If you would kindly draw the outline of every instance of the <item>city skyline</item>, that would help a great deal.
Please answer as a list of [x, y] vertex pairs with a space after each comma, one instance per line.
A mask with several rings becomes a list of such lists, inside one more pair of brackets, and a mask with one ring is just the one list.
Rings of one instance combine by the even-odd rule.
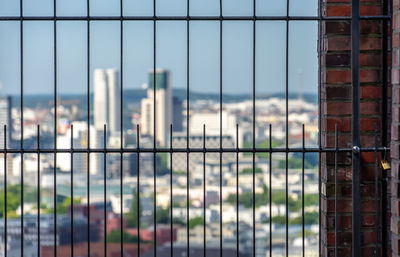
[[[86, 37], [86, 26], [82, 23], [58, 22], [57, 69], [57, 93], [85, 93], [87, 88]], [[228, 93], [252, 93], [252, 31], [250, 22], [225, 22], [223, 38], [223, 92]], [[285, 43], [284, 22], [261, 22], [257, 23], [256, 52], [256, 93], [272, 93], [284, 91], [286, 86], [285, 69]], [[201, 23], [192, 22], [190, 26], [190, 50], [189, 85], [191, 90], [214, 92], [219, 92], [219, 41], [214, 39], [219, 37], [219, 24], [215, 22]], [[46, 50], [52, 48], [53, 32], [51, 23], [27, 23], [24, 27], [24, 42], [29, 42], [30, 48], [24, 50], [24, 94], [54, 92], [54, 84], [53, 55]], [[298, 70], [303, 69], [304, 92], [317, 92], [318, 69], [317, 46], [317, 22], [290, 22], [289, 60], [288, 73], [289, 91], [296, 92], [298, 88]], [[141, 22], [137, 23], [125, 23], [124, 30], [123, 88], [140, 88], [147, 80], [146, 72], [153, 64], [153, 28], [151, 22]], [[157, 48], [156, 67], [170, 70], [174, 74], [171, 78], [174, 88], [187, 88], [186, 37], [186, 23], [161, 22], [157, 27]], [[90, 79], [90, 87], [92, 92], [94, 79], [92, 74], [94, 69], [116, 67], [120, 70], [120, 44], [111, 38], [120, 38], [118, 23], [109, 22], [103, 23], [93, 22], [91, 26]], [[17, 27], [0, 24], [0, 32], [9, 38], [0, 48], [0, 79], [7, 94], [17, 94], [20, 90], [20, 71]], [[272, 33], [277, 36], [269, 37]]]

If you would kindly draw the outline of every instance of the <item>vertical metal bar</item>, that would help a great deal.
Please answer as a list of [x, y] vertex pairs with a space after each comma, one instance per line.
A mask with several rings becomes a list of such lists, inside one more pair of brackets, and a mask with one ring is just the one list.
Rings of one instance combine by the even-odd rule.
[[382, 211], [381, 215], [382, 239], [381, 238], [382, 246], [382, 256], [388, 256], [388, 239], [389, 241], [388, 237], [388, 215], [387, 211], [388, 205], [388, 194], [387, 190], [388, 184], [388, 179], [390, 179], [386, 171], [382, 169], [381, 172], [381, 177], [382, 175], [381, 182], [381, 189], [382, 201], [381, 205]]
[[361, 214], [360, 209], [361, 205], [360, 184], [360, 166], [361, 168], [359, 146], [360, 148], [360, 73], [359, 52], [360, 48], [360, 44], [359, 40], [360, 34], [359, 28], [360, 24], [359, 5], [359, 0], [352, 0], [351, 34], [351, 60], [352, 82], [352, 142], [353, 146], [352, 163], [352, 226], [353, 230], [352, 239], [352, 252], [355, 257], [361, 255]]
[[318, 237], [318, 256], [322, 256], [321, 251], [322, 253], [321, 244], [321, 233], [322, 229], [321, 222], [321, 168], [321, 112], [321, 100], [322, 74], [322, 57], [321, 59], [322, 53], [322, 24], [321, 20], [322, 16], [322, 1], [318, 1], [318, 41], [317, 45], [318, 57], [318, 146], [319, 150], [318, 155], [318, 226], [319, 230]]
[[335, 193], [335, 229], [334, 227], [335, 231], [335, 257], [339, 256], [338, 255], [338, 198], [337, 200], [338, 194], [338, 180], [337, 176], [338, 170], [338, 150], [339, 152], [338, 145], [338, 126], [339, 125], [335, 124], [335, 141], [334, 166], [334, 173]]
[[121, 201], [121, 217], [120, 221], [121, 231], [121, 254], [123, 257], [124, 249], [124, 243], [123, 236], [124, 232], [123, 219], [123, 146], [124, 139], [123, 136], [124, 129], [123, 124], [123, 78], [124, 80], [123, 73], [124, 72], [123, 65], [123, 29], [123, 0], [120, 0], [120, 70], [121, 68], [120, 77], [120, 173], [121, 171], [120, 178]]
[[[154, 257], [158, 256], [157, 255], [157, 238], [156, 234], [157, 230], [157, 203], [156, 180], [156, 150], [157, 144], [156, 137], [157, 139], [156, 122], [156, 118], [157, 114], [156, 107], [157, 107], [156, 100], [156, 89], [157, 91], [156, 82], [156, 48], [157, 30], [156, 25], [157, 23], [155, 19], [153, 21], [153, 84], [154, 82], [153, 89], [154, 96], [153, 99], [153, 108], [154, 112], [153, 123], [153, 131], [154, 135], [153, 140], [153, 170], [154, 174], [153, 183], [154, 198], [153, 200], [154, 204], [153, 209], [153, 215], [154, 221], [153, 219], [154, 239], [153, 237], [154, 243]], [[153, 0], [153, 17], [155, 18], [157, 14], [156, 11], [156, 0]]]
[[239, 232], [239, 135], [238, 137], [239, 131], [239, 124], [236, 124], [236, 249], [236, 257], [239, 257]]
[[[190, 166], [189, 168], [190, 163], [189, 159], [190, 157], [189, 150], [189, 146], [187, 145], [186, 160], [187, 169], [186, 178], [186, 210], [187, 214], [186, 219], [186, 230], [187, 228], [186, 234], [187, 238], [186, 239], [186, 244], [187, 256], [190, 256], [190, 248], [189, 239], [190, 235], [189, 230], [190, 216], [189, 207], [190, 203], [189, 199], [190, 193], [189, 187], [190, 183]], [[187, 140], [187, 143], [188, 145], [189, 140]]]
[[38, 247], [37, 252], [38, 256], [42, 256], [40, 254], [40, 241], [41, 243], [40, 234], [40, 209], [41, 197], [40, 192], [41, 188], [40, 177], [40, 126], [38, 123], [37, 128], [37, 217], [38, 215], [37, 222], [37, 234], [38, 240], [37, 238]]
[[73, 143], [74, 142], [73, 137], [73, 124], [71, 124], [71, 128], [70, 135], [71, 136], [70, 143], [71, 148], [70, 151], [70, 156], [71, 182], [70, 188], [71, 192], [71, 237], [71, 257], [74, 257], [74, 200], [74, 191], [73, 193], [74, 185], [73, 175], [74, 171], [73, 166], [74, 148]]
[[4, 235], [4, 256], [7, 257], [8, 243], [7, 242], [8, 235], [7, 234], [7, 125], [4, 125], [4, 226], [5, 230]]
[[[374, 143], [375, 147], [374, 151], [375, 165], [375, 171], [374, 169], [375, 175], [375, 225], [375, 256], [377, 257], [379, 253], [379, 225], [379, 199], [378, 201], [379, 194], [378, 171], [378, 155], [377, 151], [378, 143], [378, 136], [377, 125], [375, 122], [374, 127]], [[384, 208], [383, 205], [382, 208]]]
[[272, 126], [273, 125], [269, 124], [269, 198], [268, 196], [269, 200], [269, 257], [272, 257]]
[[[382, 44], [382, 109], [382, 130], [382, 145], [386, 147], [388, 143], [387, 112], [388, 108], [387, 104], [388, 84], [390, 74], [388, 66], [388, 59], [389, 49], [391, 49], [391, 42], [388, 36], [388, 29], [391, 28], [391, 19], [388, 21], [383, 19]], [[381, 224], [382, 230], [381, 232], [382, 256], [388, 256], [388, 235], [387, 212], [387, 172], [382, 169], [381, 178], [381, 192], [382, 200], [381, 207], [382, 211], [381, 216]], [[383, 0], [383, 15], [392, 14], [391, 9], [387, 0]], [[391, 5], [393, 1], [389, 1]]]
[[[103, 139], [103, 165], [103, 182], [104, 210], [104, 256], [107, 257], [107, 204], [106, 206], [107, 200], [107, 186], [106, 159], [106, 154], [107, 144], [106, 146], [107, 140], [106, 141], [107, 133], [107, 129], [106, 124], [104, 124]], [[121, 229], [122, 231], [122, 226]]]
[[170, 247], [171, 247], [170, 251], [171, 257], [173, 257], [173, 140], [172, 142], [173, 134], [173, 124], [170, 124], [170, 156], [169, 154], [170, 160], [170, 241]]
[[[121, 247], [120, 252], [121, 250], [121, 256], [124, 256], [124, 223], [123, 208], [124, 204], [123, 199], [124, 201], [123, 194], [123, 180], [124, 176], [123, 169], [123, 155], [122, 142], [121, 140], [120, 151], [120, 210], [121, 216], [120, 221], [121, 231], [120, 238], [121, 242], [120, 247]], [[121, 128], [121, 135], [122, 133], [122, 126]], [[122, 107], [121, 109], [121, 114], [122, 112]]]
[[305, 168], [305, 127], [303, 123], [302, 125], [302, 186], [302, 211], [302, 256], [305, 257], [305, 215], [304, 210], [305, 206], [304, 201], [305, 196], [304, 183], [305, 174], [304, 170]]
[[204, 216], [203, 235], [203, 256], [206, 257], [206, 217], [207, 219], [206, 210], [207, 207], [206, 202], [206, 165], [205, 167], [206, 161], [206, 126], [207, 125], [203, 124], [203, 210]]
[[57, 104], [58, 106], [57, 97], [57, 33], [56, 12], [56, 5], [57, 1], [55, 0], [53, 2], [54, 11], [53, 15], [54, 20], [53, 23], [54, 28], [53, 32], [54, 40], [53, 39], [54, 45], [53, 49], [54, 53], [53, 61], [54, 59], [54, 151], [54, 165], [53, 169], [54, 175], [54, 231], [54, 256], [57, 256], [57, 155], [56, 151], [57, 147], [57, 132], [58, 128], [57, 123]]
[[222, 238], [223, 236], [222, 231], [223, 233], [222, 226], [223, 223], [222, 218], [222, 164], [222, 117], [223, 85], [223, 32], [223, 11], [222, 6], [223, 2], [224, 1], [220, 0], [220, 10], [219, 8], [220, 16], [220, 23], [219, 21], [220, 27], [220, 43], [219, 47], [220, 53], [219, 52], [220, 64], [219, 70], [220, 72], [220, 100], [219, 98], [220, 104], [220, 136], [219, 134], [220, 140], [220, 154], [219, 158], [220, 178], [219, 177], [220, 181], [219, 180], [220, 186], [219, 190], [220, 218], [219, 222], [220, 228], [220, 233], [219, 237], [220, 243], [220, 257], [224, 256], [223, 255], [223, 243]]
[[[187, 30], [186, 34], [187, 38], [186, 42], [187, 44], [186, 48], [187, 52], [186, 66], [187, 92], [187, 116], [186, 114], [187, 122], [187, 141], [186, 139], [187, 146], [187, 150], [188, 150], [190, 145], [189, 138], [189, 132], [190, 126], [189, 121], [190, 121], [189, 117], [189, 113], [190, 105], [189, 107], [190, 95], [190, 24], [189, 20], [190, 8], [190, 0], [187, 0], [187, 20], [186, 24]], [[190, 217], [189, 208], [189, 201], [190, 193], [189, 195], [190, 173], [190, 162], [189, 160], [190, 156], [189, 151], [188, 151], [186, 157], [187, 163], [187, 216], [187, 256], [189, 257], [190, 255], [190, 244], [189, 240], [190, 236], [189, 231], [189, 224], [190, 220], [189, 215]]]
[[[387, 94], [388, 89], [387, 84], [388, 86], [388, 48], [388, 20], [384, 19], [382, 21], [382, 100], [383, 98], [382, 105], [382, 116], [381, 114], [382, 122], [382, 144], [386, 147], [388, 138], [387, 136], [388, 132], [387, 123], [387, 108], [388, 108], [386, 100], [388, 96]], [[388, 12], [388, 5], [387, 0], [382, 0], [382, 14], [387, 16]]]
[[90, 0], [87, 0], [87, 19], [88, 17], [87, 24], [87, 111], [88, 115], [87, 126], [87, 178], [87, 206], [88, 210], [87, 211], [88, 215], [87, 220], [87, 232], [88, 238], [87, 236], [88, 242], [88, 256], [90, 257], [90, 201], [90, 124], [91, 120], [90, 113], [90, 18]]
[[141, 125], [137, 124], [136, 129], [136, 134], [137, 154], [137, 199], [137, 206], [136, 206], [138, 214], [137, 217], [137, 225], [138, 243], [138, 257], [140, 257], [140, 216], [141, 212], [140, 205], [140, 126]]
[[[288, 162], [289, 130], [288, 114], [289, 110], [288, 104], [289, 84], [289, 45], [289, 21], [286, 21], [286, 43], [285, 77], [285, 124], [286, 128], [285, 147], [286, 148], [285, 153], [285, 192], [286, 199], [285, 200], [286, 209], [285, 222], [285, 236], [286, 256], [289, 256], [289, 224], [288, 226], [289, 220], [289, 208], [288, 203], [289, 199], [288, 182]], [[286, 16], [289, 17], [290, 0], [286, 0]]]
[[252, 226], [253, 240], [253, 256], [256, 257], [256, 219], [255, 204], [256, 200], [255, 185], [255, 152], [256, 144], [255, 140], [256, 140], [255, 136], [256, 130], [255, 124], [256, 114], [255, 100], [256, 88], [256, 35], [256, 0], [253, 0], [253, 31], [252, 62], [252, 109], [253, 107], [252, 114], [253, 118], [252, 127], [252, 145], [253, 149], [252, 158], [252, 202], [253, 228]]
[[20, 250], [21, 256], [24, 256], [24, 231], [23, 227], [24, 213], [24, 207], [23, 186], [24, 182], [23, 165], [23, 160], [24, 138], [24, 133], [23, 126], [24, 122], [23, 109], [24, 104], [23, 103], [24, 97], [23, 99], [24, 80], [23, 76], [24, 72], [23, 48], [23, 11], [23, 0], [20, 0], [20, 56], [20, 84], [21, 88], [20, 89], [21, 93], [20, 100], [21, 118], [20, 129], [21, 133], [20, 140], [20, 147], [21, 151], [20, 155], [21, 161], [21, 169], [20, 167], [21, 176], [20, 180], [21, 194], [20, 198], [21, 204], [21, 214], [20, 219], [21, 225], [20, 229], [21, 235], [21, 248]]

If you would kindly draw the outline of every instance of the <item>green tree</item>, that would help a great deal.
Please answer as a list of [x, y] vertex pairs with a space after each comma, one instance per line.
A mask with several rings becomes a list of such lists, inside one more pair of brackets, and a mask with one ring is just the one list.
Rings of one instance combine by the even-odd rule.
[[[252, 174], [253, 172], [253, 168], [245, 168], [241, 170], [241, 173], [244, 174]], [[255, 174], [262, 173], [262, 169], [258, 167], [256, 167], [255, 166], [254, 171]]]
[[168, 224], [170, 221], [170, 211], [169, 207], [165, 209], [161, 208], [162, 209], [157, 209], [156, 218], [157, 223], [160, 224]]
[[[16, 214], [15, 212], [18, 207], [20, 204], [20, 194], [16, 194], [7, 190], [7, 213], [9, 217], [12, 216], [16, 216]], [[3, 219], [4, 216], [5, 208], [4, 197], [5, 199], [5, 194], [4, 190], [1, 190], [0, 195], [0, 214]]]
[[[113, 230], [107, 235], [106, 239], [107, 243], [120, 243], [121, 241], [121, 230]], [[136, 236], [131, 235], [124, 231], [123, 236], [123, 242], [126, 243], [137, 243], [138, 241], [138, 237]]]
[[[291, 169], [301, 169], [302, 167], [302, 159], [293, 157], [288, 159], [288, 168]], [[287, 168], [286, 167], [286, 160], [279, 160], [278, 167], [278, 168], [283, 169]], [[311, 164], [306, 160], [305, 159], [304, 165], [305, 169], [311, 169], [315, 167]]]
[[[319, 216], [318, 212], [306, 212], [304, 215], [304, 224], [307, 225], [318, 224], [319, 220]], [[296, 225], [302, 224], [302, 218], [301, 216], [289, 220], [289, 224], [298, 224]]]
[[[263, 188], [263, 193], [255, 193], [255, 208], [265, 205], [269, 204], [269, 192], [268, 188], [264, 183]], [[243, 205], [247, 208], [252, 208], [253, 204], [253, 192], [245, 192], [239, 195], [239, 204]], [[272, 191], [272, 203], [276, 205], [286, 205], [286, 191]], [[290, 211], [297, 211], [301, 210], [302, 206], [302, 199], [295, 200], [292, 196], [288, 195], [288, 205]], [[306, 194], [304, 197], [304, 206], [308, 206], [317, 205], [319, 201], [318, 194]], [[236, 194], [230, 194], [227, 199], [227, 203], [236, 204]]]
[[[57, 203], [57, 214], [66, 214], [69, 210], [71, 203], [71, 198], [69, 197], [65, 197], [61, 203]], [[48, 210], [45, 206], [41, 205], [41, 209], [42, 209], [44, 213], [48, 213], [50, 214], [54, 213], [54, 208], [48, 208]], [[81, 203], [81, 199], [77, 198], [74, 198], [74, 204], [79, 204]]]
[[[16, 212], [17, 208], [21, 205], [21, 188], [20, 184], [16, 184], [14, 185], [7, 185], [7, 213], [8, 217], [15, 217], [17, 216]], [[26, 185], [24, 187], [24, 203], [36, 203], [37, 199], [37, 189]], [[4, 189], [0, 189], [0, 217], [4, 217], [5, 207], [5, 203], [4, 201], [5, 197], [5, 193]]]
[[[138, 226], [138, 218], [142, 216], [142, 206], [140, 200], [138, 196], [138, 192], [136, 190], [132, 204], [130, 210], [126, 216], [127, 216], [127, 226], [130, 228], [137, 228]], [[137, 210], [137, 209], [138, 203], [139, 205], [139, 210]], [[139, 203], [138, 202], [139, 200]]]
[[[267, 140], [267, 141], [259, 143], [256, 144], [256, 148], [263, 148], [265, 149], [270, 147], [269, 144], [269, 140]], [[264, 158], [265, 159], [269, 157], [269, 153], [265, 152], [259, 152], [255, 154], [257, 155], [256, 156], [260, 158]], [[277, 140], [273, 139], [271, 143], [271, 147], [273, 148], [282, 145], [282, 142]], [[253, 147], [253, 143], [249, 141], [245, 141], [243, 144], [243, 147], [246, 148], [251, 148]], [[250, 156], [253, 154], [249, 152], [245, 152], [244, 155], [246, 156]]]
[[[268, 202], [269, 195], [268, 194], [268, 187], [265, 185], [263, 185], [263, 193], [256, 193], [255, 196], [255, 206], [256, 208], [267, 204]], [[252, 208], [253, 204], [253, 193], [251, 192], [245, 192], [239, 195], [239, 204], [243, 205], [247, 208]], [[228, 197], [227, 202], [234, 204], [236, 203], [236, 194], [230, 194]]]
[[189, 228], [192, 229], [197, 226], [199, 225], [203, 225], [204, 223], [204, 218], [200, 216], [193, 218], [189, 220]]
[[272, 218], [272, 223], [276, 223], [277, 224], [282, 225], [286, 224], [286, 217], [284, 216], [275, 216], [273, 217]]

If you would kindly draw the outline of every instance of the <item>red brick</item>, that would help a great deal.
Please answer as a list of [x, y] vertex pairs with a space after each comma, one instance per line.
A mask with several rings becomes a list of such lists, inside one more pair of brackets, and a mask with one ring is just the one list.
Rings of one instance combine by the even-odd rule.
[[368, 181], [370, 182], [375, 181], [375, 167], [373, 166], [367, 166], [369, 167], [364, 166], [361, 168], [361, 172], [360, 174], [361, 180], [365, 182]]
[[[361, 256], [367, 256], [365, 257], [372, 256], [381, 256], [379, 252], [380, 252], [380, 248], [379, 247], [376, 251], [376, 247], [372, 245], [371, 245], [372, 243], [365, 247], [364, 245], [361, 249]], [[372, 239], [374, 240], [373, 243], [375, 243], [375, 237]], [[388, 256], [390, 256], [389, 254]]]
[[363, 66], [380, 66], [382, 63], [382, 58], [381, 54], [377, 53], [360, 53], [360, 65]]
[[382, 40], [381, 38], [373, 37], [361, 37], [360, 40], [360, 50], [378, 50], [382, 49]]
[[332, 6], [327, 6], [326, 11], [326, 15], [329, 16], [351, 16], [351, 6], [349, 5], [336, 5]]
[[334, 132], [335, 130], [335, 126], [337, 123], [338, 131], [339, 132], [350, 132], [351, 130], [351, 118], [327, 118], [326, 120], [327, 122], [326, 131], [330, 132]]
[[[347, 168], [340, 167], [340, 168], [337, 172], [337, 181], [340, 182], [350, 182], [352, 179], [352, 171], [351, 167], [345, 167]], [[323, 174], [322, 175], [325, 179], [330, 181], [334, 181], [335, 172], [334, 167], [324, 167], [322, 168], [321, 169]]]
[[349, 86], [337, 86], [335, 87], [328, 87], [324, 88], [325, 93], [324, 97], [325, 99], [336, 100], [346, 100], [351, 99], [351, 87]]
[[[338, 138], [338, 146], [342, 148], [345, 147], [350, 147], [351, 145], [351, 138], [352, 138], [350, 133], [345, 134], [343, 134], [347, 132], [340, 131], [339, 128], [338, 131], [340, 132]], [[327, 147], [334, 147], [335, 145], [335, 138], [334, 134], [330, 134], [328, 135], [323, 136], [324, 144]], [[324, 129], [324, 127], [320, 128], [323, 129]]]
[[330, 37], [326, 39], [325, 40], [325, 49], [328, 51], [350, 51], [351, 49], [351, 37], [349, 36], [341, 36], [337, 37]]
[[[341, 212], [351, 212], [352, 210], [352, 200], [350, 199], [346, 200], [348, 199], [339, 199], [337, 202], [338, 205], [337, 208]], [[335, 201], [333, 200], [329, 200], [327, 201], [328, 205], [328, 212], [334, 212], [335, 210]]]
[[363, 16], [373, 16], [380, 15], [382, 14], [382, 10], [381, 6], [377, 5], [361, 5], [360, 8], [360, 15]]
[[366, 114], [377, 115], [381, 113], [381, 106], [380, 102], [373, 102], [369, 101], [371, 102], [361, 102], [360, 105], [360, 110], [361, 114]]
[[380, 76], [380, 72], [377, 70], [360, 70], [360, 81], [361, 83], [365, 83], [380, 82], [381, 81]]
[[326, 79], [325, 77], [325, 82], [330, 84], [347, 83], [351, 83], [351, 71], [349, 70], [328, 70], [330, 71], [326, 71], [325, 73]]
[[326, 55], [325, 62], [327, 67], [347, 66], [349, 66], [351, 61], [350, 54], [328, 54], [330, 55]]
[[344, 21], [327, 21], [325, 24], [325, 32], [326, 34], [345, 35], [350, 35], [350, 29], [351, 27], [350, 22]]
[[[350, 51], [351, 49], [351, 40], [350, 36], [341, 36], [337, 37], [330, 37], [327, 39], [325, 39], [325, 49], [329, 51]], [[382, 49], [382, 40], [381, 38], [373, 37], [361, 37], [360, 40], [360, 50], [364, 51], [369, 50], [378, 50]]]
[[[375, 184], [365, 184], [361, 185], [361, 195], [364, 197], [368, 196], [373, 197], [375, 197]], [[379, 191], [378, 194], [379, 196]]]
[[[375, 138], [371, 138], [371, 134], [369, 134], [363, 135], [363, 133], [360, 137], [361, 146], [366, 147], [375, 147]], [[378, 146], [380, 146], [381, 145], [381, 141], [380, 134], [377, 134], [377, 138]]]
[[365, 215], [365, 214], [361, 216], [361, 223], [363, 227], [374, 227], [375, 223], [376, 217], [375, 215]]
[[400, 47], [400, 35], [398, 33], [394, 33], [392, 37], [392, 48], [399, 47]]
[[382, 87], [380, 86], [363, 86], [361, 87], [360, 88], [360, 97], [363, 99], [377, 99], [381, 98], [382, 92]]
[[[365, 201], [361, 201], [361, 212], [375, 212], [376, 210], [376, 204], [375, 200], [367, 200]], [[379, 202], [378, 203], [379, 205]]]
[[351, 104], [350, 102], [329, 102], [327, 103], [326, 104], [326, 113], [330, 115], [345, 115], [350, 114], [352, 113]]
[[364, 231], [362, 237], [361, 236], [362, 240], [362, 244], [372, 244], [376, 242], [376, 232], [374, 231]]
[[360, 33], [361, 35], [372, 34], [381, 34], [382, 32], [382, 28], [381, 23], [380, 21], [370, 20], [361, 20], [360, 23]]
[[375, 131], [375, 124], [378, 132], [381, 128], [381, 122], [380, 118], [360, 118], [360, 130], [364, 132], [371, 131]]

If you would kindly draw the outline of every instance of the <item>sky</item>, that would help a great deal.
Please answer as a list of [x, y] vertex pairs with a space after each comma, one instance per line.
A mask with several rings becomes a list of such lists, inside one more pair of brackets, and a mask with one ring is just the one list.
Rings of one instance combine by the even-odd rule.
[[[24, 94], [54, 94], [54, 25], [52, 21], [24, 21], [23, 37], [24, 41]], [[57, 21], [57, 90], [59, 94], [87, 94], [87, 21]], [[252, 94], [252, 73], [253, 21], [223, 21], [223, 51], [222, 68], [223, 94]], [[285, 92], [286, 66], [286, 21], [256, 21], [256, 94]], [[220, 80], [219, 45], [219, 21], [191, 21], [189, 35], [189, 82], [190, 90], [201, 92], [218, 93]], [[289, 26], [289, 92], [298, 92], [301, 83], [304, 93], [317, 93], [318, 83], [318, 59], [317, 51], [318, 25], [316, 21], [290, 21]], [[147, 71], [153, 68], [153, 21], [125, 21], [123, 25], [123, 88], [139, 88], [148, 81]], [[187, 25], [186, 21], [157, 21], [156, 26], [156, 67], [171, 70], [171, 84], [173, 88], [187, 88]], [[20, 94], [20, 25], [18, 21], [0, 21], [0, 72], [1, 94]], [[94, 68], [120, 68], [120, 21], [91, 21], [90, 26], [90, 67], [91, 81]], [[86, 16], [86, 1], [78, 0], [57, 0], [57, 16]], [[37, 16], [53, 16], [53, 0], [24, 0], [24, 15]], [[120, 0], [91, 0], [90, 5], [90, 15], [101, 15], [118, 16], [120, 12]], [[286, 1], [276, 0], [256, 0], [257, 15], [271, 15], [282, 16], [286, 15]], [[253, 0], [223, 0], [223, 15], [252, 15]], [[153, 15], [153, 0], [125, 0], [123, 3], [124, 15]], [[157, 15], [186, 15], [186, 0], [157, 0]], [[219, 15], [219, 0], [190, 0], [190, 15]], [[290, 0], [289, 15], [317, 16], [317, 0]], [[0, 0], [0, 16], [19, 16], [19, 1], [11, 0]]]

